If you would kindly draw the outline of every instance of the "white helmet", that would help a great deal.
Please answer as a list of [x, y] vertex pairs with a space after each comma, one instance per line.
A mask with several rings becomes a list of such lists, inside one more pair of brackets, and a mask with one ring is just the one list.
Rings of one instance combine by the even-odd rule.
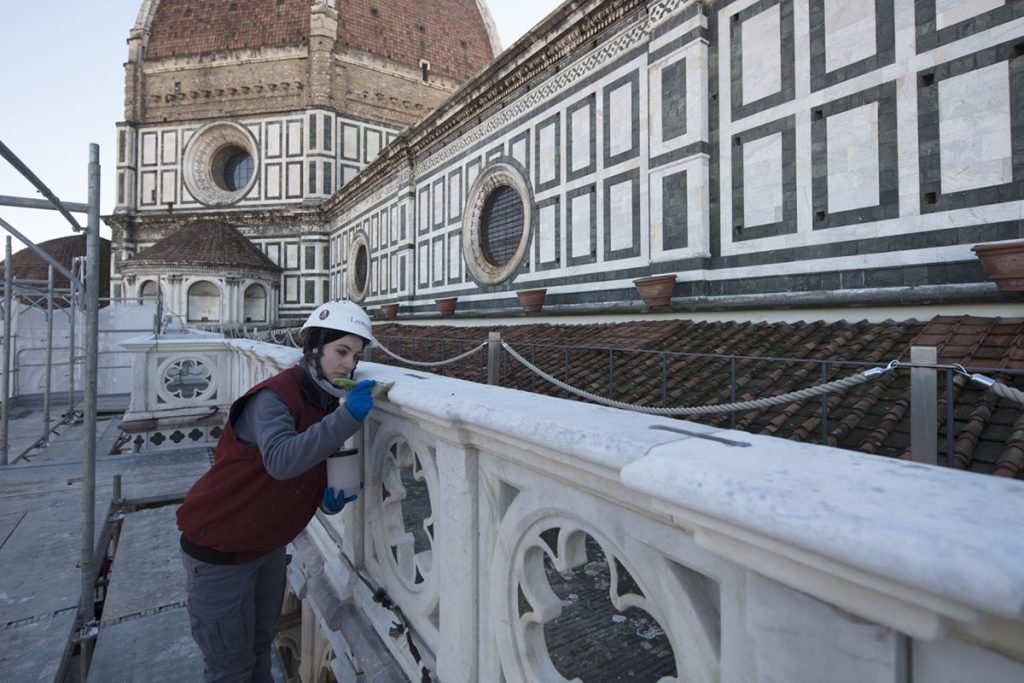
[[337, 300], [324, 303], [315, 309], [309, 316], [301, 329], [304, 334], [307, 328], [324, 328], [356, 335], [364, 339], [368, 348], [374, 341], [370, 319], [366, 312], [356, 303], [345, 300]]

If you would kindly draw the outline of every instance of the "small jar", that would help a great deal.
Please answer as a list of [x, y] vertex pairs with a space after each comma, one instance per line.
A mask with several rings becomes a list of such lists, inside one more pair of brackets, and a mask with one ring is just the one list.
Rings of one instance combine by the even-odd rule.
[[346, 497], [361, 490], [363, 486], [362, 469], [362, 461], [357, 448], [339, 450], [327, 458], [327, 474], [328, 486], [334, 489], [335, 493], [343, 492]]

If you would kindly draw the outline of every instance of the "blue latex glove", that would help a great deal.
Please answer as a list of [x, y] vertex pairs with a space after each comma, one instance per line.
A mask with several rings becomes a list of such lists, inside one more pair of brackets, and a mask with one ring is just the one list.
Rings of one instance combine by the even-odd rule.
[[327, 487], [324, 492], [321, 509], [328, 514], [336, 514], [342, 511], [346, 504], [355, 501], [358, 497], [358, 493], [345, 497], [344, 490], [340, 490], [336, 495], [333, 487]]
[[375, 381], [371, 380], [362, 380], [355, 385], [349, 392], [345, 403], [345, 407], [356, 420], [362, 421], [373, 406], [372, 390], [375, 385]]

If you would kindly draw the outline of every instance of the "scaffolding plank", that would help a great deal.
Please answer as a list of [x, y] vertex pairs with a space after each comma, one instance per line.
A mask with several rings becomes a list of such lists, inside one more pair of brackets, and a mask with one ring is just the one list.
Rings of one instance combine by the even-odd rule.
[[122, 526], [120, 538], [111, 569], [110, 581], [103, 612], [103, 623], [110, 623], [155, 609], [184, 603], [185, 595], [185, 579], [179, 555], [178, 531], [175, 518], [176, 504], [126, 514]]
[[54, 509], [29, 510], [0, 551], [0, 624], [6, 624], [39, 615], [48, 614], [75, 607], [78, 603], [80, 586], [80, 570], [75, 566], [80, 557], [80, 526], [77, 522], [78, 513], [73, 507], [55, 506]]
[[188, 616], [184, 607], [177, 607], [153, 614], [129, 619], [113, 625], [101, 627], [87, 681], [91, 683], [126, 683], [144, 680], [148, 683], [189, 683], [202, 681], [202, 656], [191, 637]]
[[70, 609], [51, 616], [17, 624], [0, 630], [0, 680], [22, 683], [50, 683], [56, 678], [61, 662], [61, 655], [68, 645], [76, 617], [76, 609]]

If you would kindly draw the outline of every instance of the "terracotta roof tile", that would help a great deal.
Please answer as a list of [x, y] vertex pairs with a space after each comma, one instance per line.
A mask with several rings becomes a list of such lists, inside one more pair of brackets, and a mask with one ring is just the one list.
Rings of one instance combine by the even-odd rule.
[[[78, 234], [47, 240], [36, 245], [51, 256], [67, 269], [71, 271], [73, 258], [86, 256], [86, 235]], [[13, 276], [17, 279], [47, 281], [49, 264], [32, 250], [26, 247], [12, 254]], [[100, 297], [109, 297], [110, 241], [100, 237], [100, 288], [99, 293]], [[54, 286], [58, 289], [67, 289], [70, 285], [68, 279], [55, 271]], [[5, 274], [5, 264], [0, 260], [0, 278]]]
[[[486, 340], [488, 332], [496, 331], [526, 358], [572, 386], [634, 404], [684, 406], [711, 405], [783, 394], [846, 376], [864, 369], [864, 363], [909, 362], [911, 346], [934, 345], [941, 364], [959, 364], [1024, 390], [1024, 374], [1005, 370], [1024, 370], [1024, 321], [966, 316], [938, 316], [929, 321], [758, 323], [731, 322], [655, 321], [570, 325], [531, 324], [490, 328], [414, 327], [388, 323], [375, 326], [375, 334], [393, 351], [406, 358], [435, 361], [450, 358]], [[822, 419], [820, 397], [764, 408], [688, 419], [708, 424], [899, 458], [910, 457], [910, 371], [905, 369], [827, 396], [827, 423]], [[939, 464], [947, 464], [947, 401], [953, 403], [953, 457], [956, 467], [1024, 479], [1024, 406], [998, 398], [960, 374], [953, 374], [951, 396], [947, 396], [947, 373], [939, 371], [937, 396]], [[501, 369], [501, 384], [506, 386], [579, 400], [506, 358]], [[486, 352], [437, 372], [486, 382]]]
[[130, 268], [136, 265], [152, 265], [157, 264], [226, 266], [243, 269], [256, 269], [277, 272], [282, 270], [236, 229], [226, 224], [209, 221], [197, 221], [187, 225], [123, 262], [122, 267]]

